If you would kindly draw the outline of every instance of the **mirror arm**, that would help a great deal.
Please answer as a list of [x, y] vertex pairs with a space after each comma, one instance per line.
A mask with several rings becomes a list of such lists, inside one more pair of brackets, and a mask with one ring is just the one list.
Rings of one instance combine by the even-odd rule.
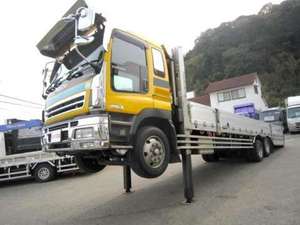
[[77, 53], [80, 57], [82, 57], [83, 60], [87, 63], [94, 69], [95, 73], [99, 72], [98, 71], [97, 66], [95, 65], [91, 62], [82, 54], [78, 48], [77, 44], [76, 46], [75, 44], [75, 49]]

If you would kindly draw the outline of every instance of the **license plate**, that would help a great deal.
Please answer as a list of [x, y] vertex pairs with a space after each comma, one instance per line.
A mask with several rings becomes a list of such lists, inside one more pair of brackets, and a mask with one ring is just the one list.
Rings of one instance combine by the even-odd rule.
[[53, 131], [51, 134], [51, 142], [61, 142], [61, 130], [57, 130], [59, 131]]

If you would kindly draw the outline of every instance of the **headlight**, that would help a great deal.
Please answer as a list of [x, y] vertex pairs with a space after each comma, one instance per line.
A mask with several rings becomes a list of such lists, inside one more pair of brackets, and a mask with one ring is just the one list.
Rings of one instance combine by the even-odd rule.
[[99, 131], [99, 135], [102, 141], [103, 140], [108, 140], [109, 136], [108, 120], [108, 117], [100, 117], [100, 119], [99, 124], [100, 122]]
[[91, 85], [92, 92], [91, 101], [91, 106], [94, 107], [99, 108], [104, 110], [105, 106], [105, 84], [104, 86], [105, 80], [105, 63], [103, 63], [102, 69], [98, 75], [94, 76]]
[[75, 139], [93, 138], [94, 136], [94, 132], [93, 128], [80, 128], [82, 129], [77, 129], [75, 132]]

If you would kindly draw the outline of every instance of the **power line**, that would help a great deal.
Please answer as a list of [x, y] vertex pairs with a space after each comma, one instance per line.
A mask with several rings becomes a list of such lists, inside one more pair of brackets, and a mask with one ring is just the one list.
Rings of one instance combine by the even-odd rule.
[[25, 105], [11, 102], [5, 101], [0, 100], [0, 103], [3, 103], [13, 105], [25, 107], [29, 108], [40, 109], [41, 111], [42, 107], [37, 107]]
[[19, 98], [6, 95], [0, 94], [1, 97], [3, 97], [15, 100], [29, 103], [35, 105], [44, 106], [42, 104], [34, 102]]

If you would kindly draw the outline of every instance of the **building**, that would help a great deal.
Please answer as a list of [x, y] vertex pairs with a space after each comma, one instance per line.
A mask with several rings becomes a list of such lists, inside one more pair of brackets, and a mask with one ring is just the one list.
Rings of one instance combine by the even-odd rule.
[[191, 98], [189, 100], [194, 102], [209, 106], [211, 105], [210, 102], [210, 97], [207, 93], [206, 95], [199, 96]]
[[210, 105], [215, 108], [234, 113], [236, 107], [247, 104], [252, 104], [257, 111], [261, 111], [267, 109], [267, 105], [265, 101], [262, 96], [261, 83], [257, 74], [258, 73], [249, 74], [214, 82], [209, 84], [205, 91], [206, 94], [209, 95]]

